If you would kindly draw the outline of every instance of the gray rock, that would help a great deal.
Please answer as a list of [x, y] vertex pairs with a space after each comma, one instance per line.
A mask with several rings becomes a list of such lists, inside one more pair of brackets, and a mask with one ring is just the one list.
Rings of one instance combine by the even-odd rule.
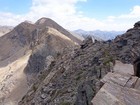
[[92, 101], [93, 105], [139, 105], [140, 101], [139, 99], [140, 97], [140, 91], [133, 89], [125, 87], [125, 88], [119, 85], [110, 83], [108, 84], [107, 82], [96, 95], [93, 99]]
[[86, 82], [82, 84], [78, 87], [78, 91], [76, 100], [75, 105], [91, 105], [91, 101], [93, 96], [94, 96], [95, 92], [95, 90], [93, 90], [92, 85], [90, 82], [91, 81], [87, 82]]
[[47, 96], [44, 92], [41, 96], [42, 99], [45, 99]]
[[140, 27], [140, 21], [139, 21], [135, 23], [134, 26], [136, 28]]

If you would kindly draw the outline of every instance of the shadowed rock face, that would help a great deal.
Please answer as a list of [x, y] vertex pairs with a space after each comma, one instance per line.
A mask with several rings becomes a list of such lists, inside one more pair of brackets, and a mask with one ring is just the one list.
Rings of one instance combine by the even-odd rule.
[[134, 24], [135, 29], [136, 28], [139, 28], [140, 26], [140, 21], [138, 21], [138, 22]]
[[[92, 99], [95, 95], [98, 90], [99, 89], [96, 89], [95, 85], [100, 81], [93, 80], [95, 81], [91, 80], [93, 81], [87, 81], [79, 85], [78, 89], [77, 92], [78, 90], [77, 97], [75, 103], [75, 105], [92, 105], [91, 101]], [[102, 86], [101, 82], [100, 84], [99, 82], [99, 86]]]
[[134, 67], [135, 75], [139, 77], [140, 77], [140, 57], [138, 57], [133, 63]]

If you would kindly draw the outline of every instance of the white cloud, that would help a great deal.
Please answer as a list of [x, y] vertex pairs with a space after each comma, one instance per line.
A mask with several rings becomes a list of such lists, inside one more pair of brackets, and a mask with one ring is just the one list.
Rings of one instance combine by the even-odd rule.
[[135, 18], [139, 18], [140, 16], [140, 6], [134, 6], [130, 13], [128, 14], [122, 15], [118, 17], [121, 18], [130, 18], [128, 19]]
[[105, 23], [109, 23], [107, 24], [113, 27], [111, 28], [109, 29], [112, 29], [113, 28], [117, 30], [126, 30], [132, 27], [133, 27], [134, 23], [138, 21], [140, 21], [140, 11], [139, 13], [140, 9], [140, 6], [135, 6], [131, 9], [130, 13], [126, 14], [123, 14], [119, 16], [109, 16], [105, 22]]
[[125, 30], [133, 26], [134, 23], [139, 20], [140, 14], [140, 6], [134, 6], [130, 12], [129, 14], [123, 14], [119, 16], [110, 16], [105, 18], [104, 20], [100, 21], [94, 18], [90, 18], [83, 15], [82, 11], [77, 11], [76, 7], [76, 3], [79, 2], [85, 2], [88, 0], [32, 0], [32, 5], [29, 12], [25, 14], [19, 15], [14, 14], [10, 13], [4, 13], [0, 12], [0, 25], [16, 25], [25, 20], [27, 20], [35, 22], [37, 20], [42, 17], [46, 17], [51, 18], [64, 27], [71, 30], [80, 29], [80, 28], [86, 30], [93, 30], [97, 29], [106, 30]]
[[0, 18], [1, 22], [0, 20], [0, 25], [17, 25], [18, 23], [23, 21], [23, 17], [22, 19], [21, 15], [15, 15], [11, 13], [8, 13], [0, 12]]

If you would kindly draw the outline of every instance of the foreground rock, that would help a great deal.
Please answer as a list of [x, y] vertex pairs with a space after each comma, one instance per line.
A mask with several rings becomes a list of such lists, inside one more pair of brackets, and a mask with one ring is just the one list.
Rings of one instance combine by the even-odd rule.
[[139, 105], [140, 101], [138, 100], [140, 97], [140, 91], [138, 87], [140, 87], [139, 80], [139, 78], [137, 77], [125, 74], [109, 73], [101, 80], [105, 84], [95, 96], [92, 101], [93, 105]]
[[[140, 97], [140, 92], [139, 88], [140, 86], [140, 82], [138, 77], [134, 76], [134, 69], [132, 69], [130, 64], [124, 64], [119, 61], [116, 61], [116, 63], [114, 67], [113, 73], [109, 72], [103, 79], [100, 80], [105, 84], [103, 86], [95, 96], [92, 101], [93, 105], [139, 105], [140, 101], [138, 100]], [[128, 70], [124, 68], [129, 67]], [[120, 65], [120, 68], [118, 68], [118, 65]]]
[[140, 91], [135, 89], [124, 87], [123, 87], [119, 85], [114, 84], [110, 84], [106, 83], [97, 94], [93, 100], [92, 101], [93, 105], [139, 105], [140, 101], [139, 99], [140, 97]]

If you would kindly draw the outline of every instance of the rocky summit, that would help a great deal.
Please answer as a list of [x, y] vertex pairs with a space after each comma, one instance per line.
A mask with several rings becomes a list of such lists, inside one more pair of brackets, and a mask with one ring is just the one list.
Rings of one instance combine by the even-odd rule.
[[[138, 100], [140, 91], [132, 89], [135, 85], [138, 89], [139, 85], [140, 84], [134, 85], [138, 79], [139, 75], [139, 60], [138, 60], [140, 52], [140, 45], [139, 41], [140, 37], [140, 26], [138, 21], [134, 26], [134, 28], [130, 29], [122, 35], [116, 37], [115, 39], [106, 41], [96, 41], [98, 40], [93, 41], [90, 37], [85, 40], [78, 46], [71, 49], [65, 49], [53, 59], [49, 66], [46, 67], [46, 63], [42, 63], [42, 59], [44, 59], [44, 56], [35, 61], [34, 56], [39, 57], [33, 53], [29, 60], [29, 62], [25, 70], [31, 73], [36, 70], [34, 67], [36, 63], [40, 69], [41, 67], [42, 71], [37, 75], [37, 77], [26, 94], [18, 104], [19, 105], [140, 105]], [[125, 103], [122, 98], [127, 101], [131, 100], [132, 102]], [[36, 23], [37, 24], [44, 22], [44, 19]], [[124, 95], [116, 93], [121, 92], [122, 89]], [[43, 50], [47, 51], [45, 46]], [[110, 83], [110, 80], [112, 85], [105, 84]], [[99, 102], [107, 102], [105, 104]], [[42, 49], [38, 50], [42, 52]], [[132, 69], [134, 64], [134, 70]], [[133, 76], [137, 76], [134, 79]], [[106, 94], [101, 94], [106, 92]], [[121, 67], [121, 69], [117, 68]], [[131, 95], [129, 94], [134, 93]], [[43, 54], [39, 53], [41, 55]], [[34, 51], [37, 52], [39, 51]], [[127, 73], [129, 74], [124, 74]]]

